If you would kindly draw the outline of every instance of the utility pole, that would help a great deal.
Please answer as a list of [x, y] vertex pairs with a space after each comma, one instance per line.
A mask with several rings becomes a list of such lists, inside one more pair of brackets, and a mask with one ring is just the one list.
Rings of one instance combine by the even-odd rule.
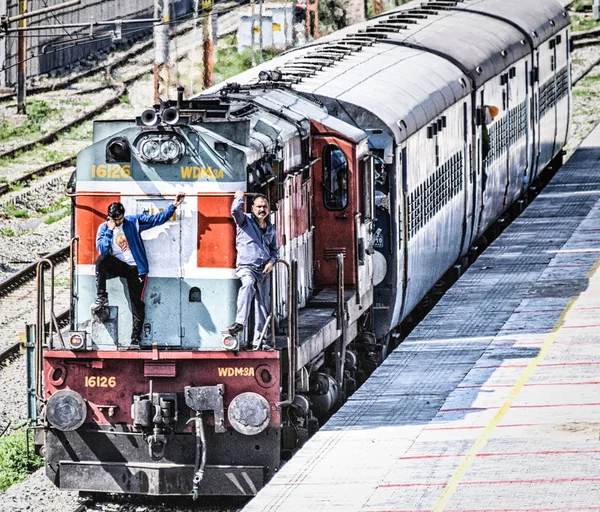
[[375, 16], [383, 12], [384, 12], [383, 1], [384, 0], [372, 0], [372, 12], [373, 16]]
[[213, 0], [202, 0], [203, 18], [203, 85], [206, 90], [213, 85], [213, 54], [214, 46], [212, 26], [212, 20]]
[[314, 40], [320, 37], [318, 25], [319, 24], [318, 11], [318, 0], [308, 0], [306, 7], [306, 27], [307, 37], [312, 37]]
[[[0, 29], [6, 34], [14, 32], [18, 32], [17, 41], [17, 113], [22, 114], [26, 114], [26, 89], [27, 67], [27, 36], [26, 32], [31, 29], [26, 27], [26, 19], [39, 15], [67, 8], [81, 3], [81, 0], [73, 0], [29, 12], [27, 10], [27, 0], [19, 0], [19, 15], [12, 17], [0, 16]], [[9, 28], [9, 24], [18, 22], [18, 28], [14, 29]]]
[[[27, 38], [25, 30], [18, 32], [17, 43], [17, 114], [26, 114], [26, 89], [27, 67]], [[27, 11], [27, 0], [19, 0], [19, 15], [25, 15]], [[26, 18], [24, 18], [19, 21], [18, 27], [24, 29], [26, 26]]]
[[154, 75], [154, 99], [155, 105], [159, 103], [161, 97], [166, 100], [169, 95], [169, 31], [169, 0], [154, 0], [154, 18], [162, 20], [154, 24], [154, 44], [155, 52]]
[[256, 22], [255, 17], [255, 4], [254, 0], [250, 0], [251, 12], [251, 21], [252, 19], [251, 26], [251, 63], [252, 67], [256, 66], [255, 51], [255, 36], [256, 32], [255, 27]]
[[259, 0], [259, 57], [260, 63], [264, 63], [263, 52], [263, 0]]

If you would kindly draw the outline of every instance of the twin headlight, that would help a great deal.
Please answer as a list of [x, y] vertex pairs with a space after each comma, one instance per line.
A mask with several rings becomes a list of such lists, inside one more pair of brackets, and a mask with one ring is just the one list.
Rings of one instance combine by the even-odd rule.
[[182, 142], [176, 137], [172, 135], [153, 134], [142, 137], [136, 144], [139, 153], [142, 159], [147, 162], [169, 163], [173, 163], [179, 160], [185, 154], [185, 148]]

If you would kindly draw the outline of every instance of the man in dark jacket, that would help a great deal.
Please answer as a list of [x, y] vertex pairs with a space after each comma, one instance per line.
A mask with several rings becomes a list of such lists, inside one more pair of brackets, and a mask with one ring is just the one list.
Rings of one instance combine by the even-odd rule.
[[[243, 213], [244, 197], [244, 191], [236, 191], [231, 212], [237, 227], [236, 239], [237, 259], [237, 268], [236, 275], [241, 279], [241, 287], [239, 291], [237, 302], [237, 311], [235, 323], [229, 326], [228, 330], [231, 335], [235, 335], [242, 331], [247, 320], [253, 300], [255, 309], [254, 336], [253, 348], [258, 348], [257, 343], [265, 326], [270, 307], [270, 279], [269, 275], [278, 257], [276, 234], [275, 228], [268, 218], [269, 208], [267, 198], [261, 194], [255, 195], [252, 205], [252, 213]], [[263, 348], [267, 350], [272, 348], [267, 343], [263, 343]]]
[[145, 307], [143, 298], [149, 270], [148, 260], [141, 236], [141, 232], [164, 223], [172, 217], [177, 207], [182, 203], [185, 196], [184, 192], [178, 192], [172, 205], [155, 215], [148, 215], [142, 214], [125, 216], [125, 207], [119, 202], [114, 202], [109, 205], [107, 221], [99, 226], [97, 234], [96, 245], [100, 255], [96, 261], [96, 273], [97, 297], [90, 309], [95, 312], [108, 305], [108, 295], [106, 289], [106, 282], [108, 277], [124, 277], [127, 283], [132, 309], [133, 324], [131, 338], [131, 348], [139, 347], [145, 314]]

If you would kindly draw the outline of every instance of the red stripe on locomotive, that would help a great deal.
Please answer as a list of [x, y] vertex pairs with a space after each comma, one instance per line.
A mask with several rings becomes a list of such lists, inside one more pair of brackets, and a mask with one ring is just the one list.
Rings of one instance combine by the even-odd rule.
[[95, 244], [98, 227], [106, 220], [108, 207], [113, 202], [120, 200], [120, 196], [91, 196], [81, 195], [77, 199], [75, 219], [76, 229], [76, 233], [79, 238], [79, 244], [77, 254], [77, 264], [94, 264], [97, 256], [96, 244]]
[[218, 196], [214, 197], [202, 196], [198, 198], [198, 249], [197, 264], [199, 268], [234, 268], [236, 259], [235, 242], [236, 231], [234, 222], [231, 218], [231, 205], [234, 198]]

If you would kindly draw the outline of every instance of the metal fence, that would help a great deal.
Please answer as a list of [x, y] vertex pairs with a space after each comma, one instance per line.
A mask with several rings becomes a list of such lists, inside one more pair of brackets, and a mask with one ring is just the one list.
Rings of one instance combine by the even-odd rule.
[[[152, 33], [152, 23], [122, 25], [121, 38], [117, 40], [114, 26], [73, 28], [50, 28], [46, 30], [32, 30], [27, 32], [27, 76], [31, 78], [55, 70], [60, 70], [100, 52], [112, 49], [117, 42], [137, 40]], [[154, 0], [82, 0], [81, 4], [27, 19], [27, 27], [37, 27], [75, 23], [86, 23], [124, 19], [152, 18], [154, 10]], [[17, 33], [13, 32], [0, 37], [0, 87], [13, 87], [17, 80]], [[176, 19], [192, 11], [194, 6], [194, 0], [171, 0], [171, 19]], [[0, 13], [11, 17], [19, 15], [19, 0], [0, 0]], [[58, 4], [61, 0], [26, 0], [28, 12]], [[11, 24], [11, 28], [15, 28], [18, 24]]]

